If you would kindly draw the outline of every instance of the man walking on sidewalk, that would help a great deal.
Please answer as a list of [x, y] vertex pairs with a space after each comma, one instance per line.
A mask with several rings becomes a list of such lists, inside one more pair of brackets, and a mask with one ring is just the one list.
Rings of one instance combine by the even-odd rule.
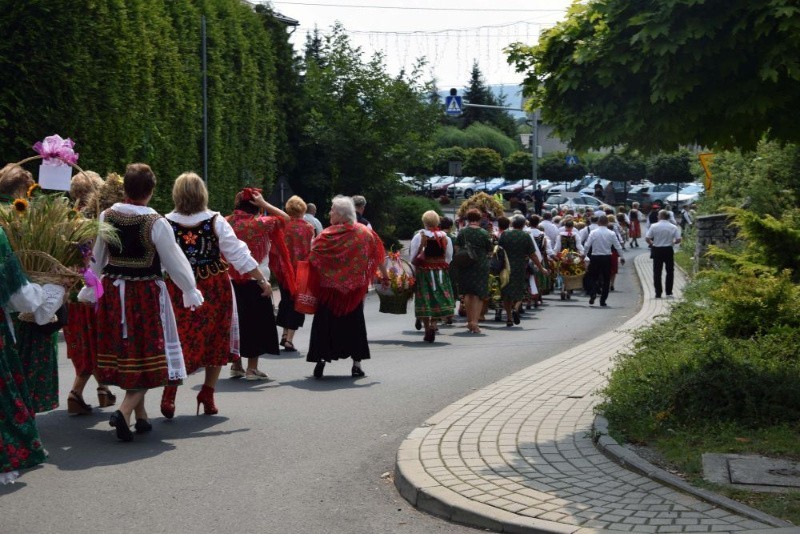
[[584, 250], [589, 254], [590, 262], [587, 275], [590, 279], [590, 305], [594, 304], [598, 287], [600, 285], [600, 305], [605, 307], [609, 291], [612, 262], [612, 249], [616, 250], [620, 257], [620, 262], [624, 264], [620, 242], [616, 234], [607, 227], [608, 221], [607, 215], [603, 214], [598, 217], [597, 228], [590, 233], [584, 245]]
[[670, 213], [666, 210], [659, 210], [657, 223], [651, 225], [646, 234], [646, 241], [651, 247], [651, 257], [653, 261], [654, 287], [657, 299], [662, 297], [662, 271], [666, 266], [666, 276], [665, 287], [667, 297], [672, 296], [674, 276], [674, 254], [673, 245], [681, 242], [681, 229], [670, 222]]

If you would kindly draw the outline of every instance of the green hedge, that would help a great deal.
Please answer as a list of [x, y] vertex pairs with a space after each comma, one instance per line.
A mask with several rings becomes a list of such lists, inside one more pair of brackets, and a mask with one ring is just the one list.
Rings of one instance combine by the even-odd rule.
[[422, 226], [421, 218], [422, 214], [429, 210], [435, 210], [441, 217], [442, 211], [438, 202], [428, 198], [415, 196], [408, 196], [406, 197], [400, 197], [396, 199], [393, 210], [395, 223], [394, 234], [398, 239], [411, 239], [416, 231], [420, 230]]
[[0, 96], [0, 162], [16, 161], [33, 154], [29, 146], [53, 132], [75, 139], [81, 167], [101, 172], [123, 172], [127, 163], [140, 160], [151, 165], [160, 180], [152, 206], [163, 211], [171, 208], [170, 187], [177, 175], [190, 169], [202, 173], [201, 15], [206, 17], [208, 41], [209, 153], [209, 185], [212, 208], [230, 209], [235, 191], [244, 183], [269, 187], [274, 179], [276, 130], [273, 39], [286, 39], [267, 30], [263, 17], [239, 0], [136, 0], [31, 0], [9, 3], [0, 17], [3, 39], [0, 44]]

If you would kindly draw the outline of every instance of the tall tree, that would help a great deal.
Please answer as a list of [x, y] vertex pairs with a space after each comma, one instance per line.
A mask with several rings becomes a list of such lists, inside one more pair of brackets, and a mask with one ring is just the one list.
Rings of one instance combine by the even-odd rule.
[[384, 230], [392, 217], [391, 202], [398, 186], [393, 172], [405, 168], [425, 156], [430, 148], [430, 140], [440, 110], [428, 102], [429, 87], [420, 81], [422, 69], [416, 68], [403, 80], [387, 75], [382, 56], [376, 55], [365, 61], [360, 49], [351, 44], [342, 26], [337, 25], [324, 37], [319, 56], [324, 61], [321, 66], [311, 54], [305, 67], [306, 121], [300, 143], [299, 165], [292, 178], [292, 184], [303, 196], [323, 205], [335, 194], [362, 194], [367, 197], [367, 216], [378, 230]]
[[[481, 123], [494, 126], [510, 137], [515, 137], [517, 132], [516, 124], [512, 117], [503, 109], [478, 108], [467, 106], [464, 111], [462, 123], [459, 127], [465, 128], [475, 123]], [[499, 100], [494, 95], [491, 89], [486, 83], [476, 60], [472, 66], [470, 81], [463, 94], [465, 100], [470, 104], [494, 106], [506, 106], [505, 95], [501, 96]]]
[[748, 0], [671, 0], [635, 2], [628, 0], [594, 0], [572, 4], [566, 19], [542, 35], [538, 45], [515, 44], [508, 48], [509, 60], [519, 72], [526, 72], [525, 93], [533, 97], [533, 106], [542, 109], [543, 119], [577, 149], [626, 145], [648, 151], [671, 150], [687, 145], [752, 148], [766, 131], [769, 138], [800, 141], [796, 110], [800, 109], [800, 8], [795, 0], [756, 2]]

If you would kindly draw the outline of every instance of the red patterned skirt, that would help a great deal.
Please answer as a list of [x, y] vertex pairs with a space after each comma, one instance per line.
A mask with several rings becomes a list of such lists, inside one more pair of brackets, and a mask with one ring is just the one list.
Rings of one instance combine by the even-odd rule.
[[94, 372], [97, 361], [97, 328], [94, 304], [89, 304], [71, 301], [68, 305], [68, 323], [62, 328], [67, 348], [67, 356], [73, 364], [77, 376], [88, 376]]
[[226, 271], [216, 275], [198, 279], [197, 287], [204, 296], [204, 304], [194, 311], [183, 306], [183, 292], [171, 281], [167, 281], [178, 328], [187, 374], [191, 374], [200, 368], [208, 366], [224, 366], [234, 360], [230, 348], [233, 298], [230, 279]]
[[160, 318], [160, 289], [154, 280], [142, 281], [125, 281], [125, 314], [127, 326], [127, 338], [123, 338], [122, 311], [119, 289], [113, 285], [114, 279], [104, 276], [103, 283], [104, 294], [98, 302], [99, 306], [97, 313], [97, 367], [98, 379], [101, 383], [115, 385], [126, 390], [147, 389], [161, 387], [168, 384], [168, 373], [162, 322]]

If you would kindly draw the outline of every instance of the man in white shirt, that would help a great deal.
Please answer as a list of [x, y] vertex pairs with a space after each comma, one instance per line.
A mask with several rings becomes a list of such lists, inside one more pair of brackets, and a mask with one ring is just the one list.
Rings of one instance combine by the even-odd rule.
[[686, 230], [687, 227], [691, 227], [693, 224], [693, 220], [689, 211], [688, 205], [684, 205], [680, 212], [681, 220], [680, 225], [682, 230]]
[[551, 243], [555, 243], [560, 229], [557, 225], [552, 222], [553, 217], [552, 213], [548, 211], [544, 211], [542, 215], [542, 220], [539, 226], [542, 231], [544, 232], [550, 242]]
[[585, 252], [589, 254], [590, 260], [589, 269], [586, 276], [590, 278], [589, 286], [590, 294], [589, 304], [594, 305], [598, 288], [600, 291], [600, 305], [605, 307], [610, 287], [612, 249], [616, 250], [620, 257], [620, 262], [624, 264], [625, 260], [621, 257], [622, 253], [621, 245], [615, 233], [607, 228], [608, 218], [605, 214], [598, 216], [597, 228], [590, 233], [587, 239], [583, 244]]
[[661, 279], [662, 271], [666, 266], [665, 290], [668, 297], [672, 296], [674, 276], [674, 254], [673, 245], [681, 242], [681, 229], [670, 222], [670, 213], [666, 210], [661, 210], [658, 215], [659, 221], [651, 225], [645, 236], [647, 242], [651, 247], [651, 256], [653, 260], [654, 287], [657, 299], [662, 297], [662, 283]]
[[314, 228], [314, 233], [315, 237], [321, 233], [323, 229], [322, 223], [317, 219], [315, 215], [317, 210], [316, 205], [312, 203], [308, 203], [306, 212], [303, 217], [306, 221], [310, 223]]

